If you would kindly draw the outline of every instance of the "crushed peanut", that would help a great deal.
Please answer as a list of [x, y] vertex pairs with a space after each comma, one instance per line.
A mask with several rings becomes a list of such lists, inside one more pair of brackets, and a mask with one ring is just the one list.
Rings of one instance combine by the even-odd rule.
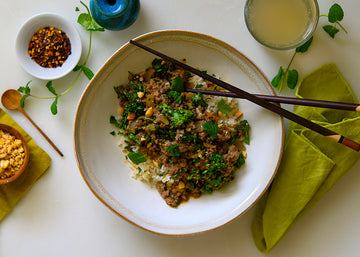
[[25, 151], [21, 140], [12, 135], [7, 132], [0, 130], [0, 179], [4, 179], [12, 177], [20, 168], [24, 162], [25, 158]]
[[238, 110], [235, 114], [236, 117], [239, 118], [243, 115], [243, 112], [239, 111]]

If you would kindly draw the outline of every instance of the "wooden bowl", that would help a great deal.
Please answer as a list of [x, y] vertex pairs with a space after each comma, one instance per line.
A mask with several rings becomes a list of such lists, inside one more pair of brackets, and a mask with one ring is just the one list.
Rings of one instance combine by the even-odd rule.
[[[29, 151], [27, 143], [24, 137], [19, 131], [12, 127], [8, 125], [0, 123], [0, 128], [3, 132], [8, 133], [15, 137], [17, 139], [21, 140], [23, 149], [24, 149], [24, 157], [22, 165], [15, 172], [15, 174], [9, 177], [2, 179], [0, 177], [0, 185], [9, 183], [15, 180], [23, 173], [27, 166], [29, 159]], [[1, 145], [0, 145], [1, 148], [3, 146]], [[0, 161], [1, 163], [1, 158]]]

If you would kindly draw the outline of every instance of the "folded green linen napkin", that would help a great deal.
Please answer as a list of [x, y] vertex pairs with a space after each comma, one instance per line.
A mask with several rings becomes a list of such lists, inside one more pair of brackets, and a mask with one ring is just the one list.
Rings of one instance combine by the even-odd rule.
[[[360, 158], [360, 154], [353, 150], [290, 121], [285, 141], [283, 156], [278, 170], [273, 182], [258, 204], [252, 227], [252, 232], [255, 244], [261, 252], [269, 252], [301, 218], [313, 208], [340, 179]], [[334, 64], [326, 64], [304, 77], [299, 86], [296, 93], [296, 97], [345, 102], [356, 103], [356, 99], [349, 86]], [[355, 141], [360, 143], [360, 116], [357, 112], [301, 106], [294, 106], [294, 112], [299, 115], [341, 134]]]
[[29, 162], [27, 167], [23, 174], [14, 181], [4, 185], [0, 185], [0, 221], [12, 210], [21, 198], [33, 185], [48, 168], [50, 166], [51, 160], [48, 154], [42, 150], [24, 130], [4, 111], [0, 107], [0, 122], [14, 127], [24, 136], [28, 144], [29, 151], [30, 155]]

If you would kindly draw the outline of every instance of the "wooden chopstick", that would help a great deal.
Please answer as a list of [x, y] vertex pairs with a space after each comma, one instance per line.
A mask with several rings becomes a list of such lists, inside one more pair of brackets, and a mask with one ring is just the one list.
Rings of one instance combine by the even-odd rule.
[[297, 115], [282, 108], [277, 105], [260, 98], [239, 88], [233, 86], [225, 82], [207, 74], [188, 65], [168, 56], [153, 49], [130, 39], [130, 43], [135, 45], [157, 56], [174, 64], [215, 84], [248, 100], [262, 107], [280, 115], [290, 120], [299, 124], [331, 139], [356, 151], [360, 151], [360, 144], [339, 134], [319, 125]]
[[[254, 94], [259, 98], [272, 102], [298, 105], [327, 108], [342, 110], [355, 111], [360, 112], [360, 104], [349, 103], [330, 101], [319, 100], [309, 99], [298, 98], [266, 95]], [[185, 88], [185, 92], [200, 93], [207, 95], [211, 95], [228, 97], [237, 98], [242, 98], [242, 97], [232, 92], [222, 91], [216, 91], [197, 89]]]

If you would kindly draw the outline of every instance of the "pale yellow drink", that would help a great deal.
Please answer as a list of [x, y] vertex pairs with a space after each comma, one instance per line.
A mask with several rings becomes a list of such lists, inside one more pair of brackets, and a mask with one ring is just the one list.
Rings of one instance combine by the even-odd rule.
[[312, 1], [302, 0], [249, 0], [247, 8], [247, 24], [251, 32], [256, 39], [264, 44], [275, 48], [289, 46], [293, 45], [302, 40], [309, 32], [314, 21], [318, 17], [315, 17], [316, 10]]

